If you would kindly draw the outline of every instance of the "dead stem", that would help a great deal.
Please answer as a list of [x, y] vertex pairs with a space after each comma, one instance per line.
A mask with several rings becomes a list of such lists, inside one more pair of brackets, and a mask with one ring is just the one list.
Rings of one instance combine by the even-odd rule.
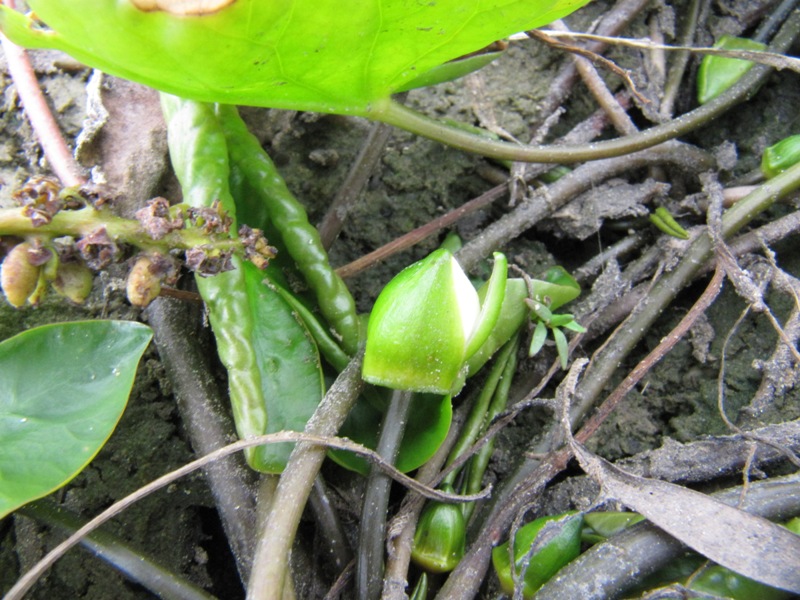
[[3, 50], [7, 58], [9, 70], [16, 86], [18, 93], [44, 153], [54, 172], [65, 187], [76, 187], [86, 183], [80, 168], [73, 157], [49, 108], [27, 55], [26, 51], [10, 41], [4, 35], [0, 34]]
[[348, 213], [365, 187], [381, 156], [386, 144], [392, 133], [392, 128], [382, 123], [373, 123], [355, 161], [318, 227], [321, 242], [325, 250], [329, 249], [341, 231]]

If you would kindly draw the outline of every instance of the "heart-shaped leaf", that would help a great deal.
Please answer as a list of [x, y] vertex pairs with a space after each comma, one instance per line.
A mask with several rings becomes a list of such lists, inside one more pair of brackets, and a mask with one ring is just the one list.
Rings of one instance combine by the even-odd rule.
[[0, 342], [0, 518], [24, 504], [41, 497], [64, 485], [77, 475], [97, 453], [112, 433], [125, 407], [140, 358], [152, 336], [151, 330], [142, 324], [124, 321], [89, 321], [41, 326]]
[[[419, 2], [392, 0], [349, 2], [345, 5], [336, 0], [235, 0], [220, 9], [198, 15], [177, 16], [158, 10], [142, 11], [129, 0], [29, 0], [28, 4], [51, 30], [41, 30], [4, 6], [0, 18], [0, 28], [21, 45], [58, 48], [101, 70], [188, 98], [206, 101], [339, 113], [368, 114], [370, 105], [400, 90], [446, 62], [479, 50], [513, 33], [546, 24], [579, 8], [588, 0], [442, 0]], [[443, 79], [438, 73], [431, 80]]]

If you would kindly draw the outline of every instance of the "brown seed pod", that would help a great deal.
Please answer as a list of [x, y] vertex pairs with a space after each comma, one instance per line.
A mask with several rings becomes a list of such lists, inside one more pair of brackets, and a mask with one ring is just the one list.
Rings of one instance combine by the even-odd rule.
[[163, 11], [175, 15], [193, 15], [197, 16], [214, 13], [236, 1], [234, 0], [130, 0], [133, 5], [139, 9], [145, 11]]
[[78, 304], [82, 304], [86, 299], [91, 291], [93, 280], [93, 274], [85, 265], [75, 262], [61, 262], [58, 267], [52, 286], [60, 295]]
[[21, 308], [36, 291], [38, 284], [42, 267], [31, 264], [29, 257], [29, 252], [32, 248], [28, 242], [22, 242], [14, 247], [7, 255], [3, 261], [0, 276], [0, 284], [8, 302], [16, 308]]
[[126, 290], [127, 296], [129, 301], [132, 305], [144, 308], [161, 293], [161, 276], [150, 257], [146, 255], [141, 255], [136, 260], [128, 276]]

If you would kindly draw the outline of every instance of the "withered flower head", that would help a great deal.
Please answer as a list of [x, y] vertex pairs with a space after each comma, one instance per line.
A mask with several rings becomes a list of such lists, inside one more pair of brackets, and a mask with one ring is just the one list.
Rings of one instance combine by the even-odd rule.
[[93, 270], [100, 270], [106, 267], [113, 262], [119, 257], [120, 252], [119, 248], [116, 244], [110, 237], [104, 227], [100, 227], [84, 237], [75, 244], [77, 248], [87, 265]]
[[154, 240], [159, 240], [172, 231], [184, 228], [184, 222], [182, 218], [177, 216], [173, 218], [170, 213], [170, 206], [167, 200], [162, 197], [156, 197], [149, 201], [146, 206], [137, 211], [134, 216], [141, 224], [147, 234]]

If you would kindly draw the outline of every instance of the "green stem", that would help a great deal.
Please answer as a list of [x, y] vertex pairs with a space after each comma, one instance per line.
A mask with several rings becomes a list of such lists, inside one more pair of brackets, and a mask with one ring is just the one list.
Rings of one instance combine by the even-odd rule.
[[[512, 353], [516, 351], [517, 346], [515, 338], [506, 344], [500, 352], [482, 388], [479, 396], [471, 411], [458, 440], [454, 446], [446, 463], [447, 467], [472, 446], [487, 422], [487, 412], [499, 383], [505, 371], [505, 367]], [[454, 469], [442, 480], [442, 484], [453, 486], [460, 469]]]
[[[358, 554], [356, 560], [356, 599], [361, 600], [377, 600], [381, 593], [384, 567], [384, 549], [386, 522], [391, 479], [377, 467], [373, 465], [367, 484], [361, 519]], [[385, 413], [376, 451], [388, 462], [394, 465], [408, 420], [413, 393], [405, 390], [394, 390], [387, 412]]]
[[[501, 160], [546, 163], [572, 163], [619, 156], [648, 148], [686, 134], [709, 122], [734, 106], [748, 99], [766, 79], [773, 70], [769, 67], [758, 64], [728, 90], [715, 99], [675, 119], [635, 134], [612, 140], [582, 145], [546, 146], [527, 146], [480, 137], [463, 130], [433, 119], [389, 99], [375, 104], [368, 113], [369, 117], [398, 127], [465, 151]], [[800, 11], [795, 11], [786, 22], [769, 47], [769, 51], [779, 53], [785, 52], [800, 32]]]
[[34, 226], [30, 218], [24, 214], [24, 208], [12, 208], [0, 209], [0, 235], [29, 236], [69, 236], [81, 238], [103, 228], [113, 241], [131, 244], [143, 250], [156, 250], [165, 253], [172, 249], [187, 249], [199, 246], [212, 246], [221, 250], [236, 249], [241, 248], [241, 242], [230, 238], [218, 239], [193, 228], [175, 230], [155, 241], [144, 229], [138, 220], [125, 218], [114, 215], [109, 212], [88, 207], [78, 210], [63, 210], [55, 214], [50, 222], [39, 226]]

